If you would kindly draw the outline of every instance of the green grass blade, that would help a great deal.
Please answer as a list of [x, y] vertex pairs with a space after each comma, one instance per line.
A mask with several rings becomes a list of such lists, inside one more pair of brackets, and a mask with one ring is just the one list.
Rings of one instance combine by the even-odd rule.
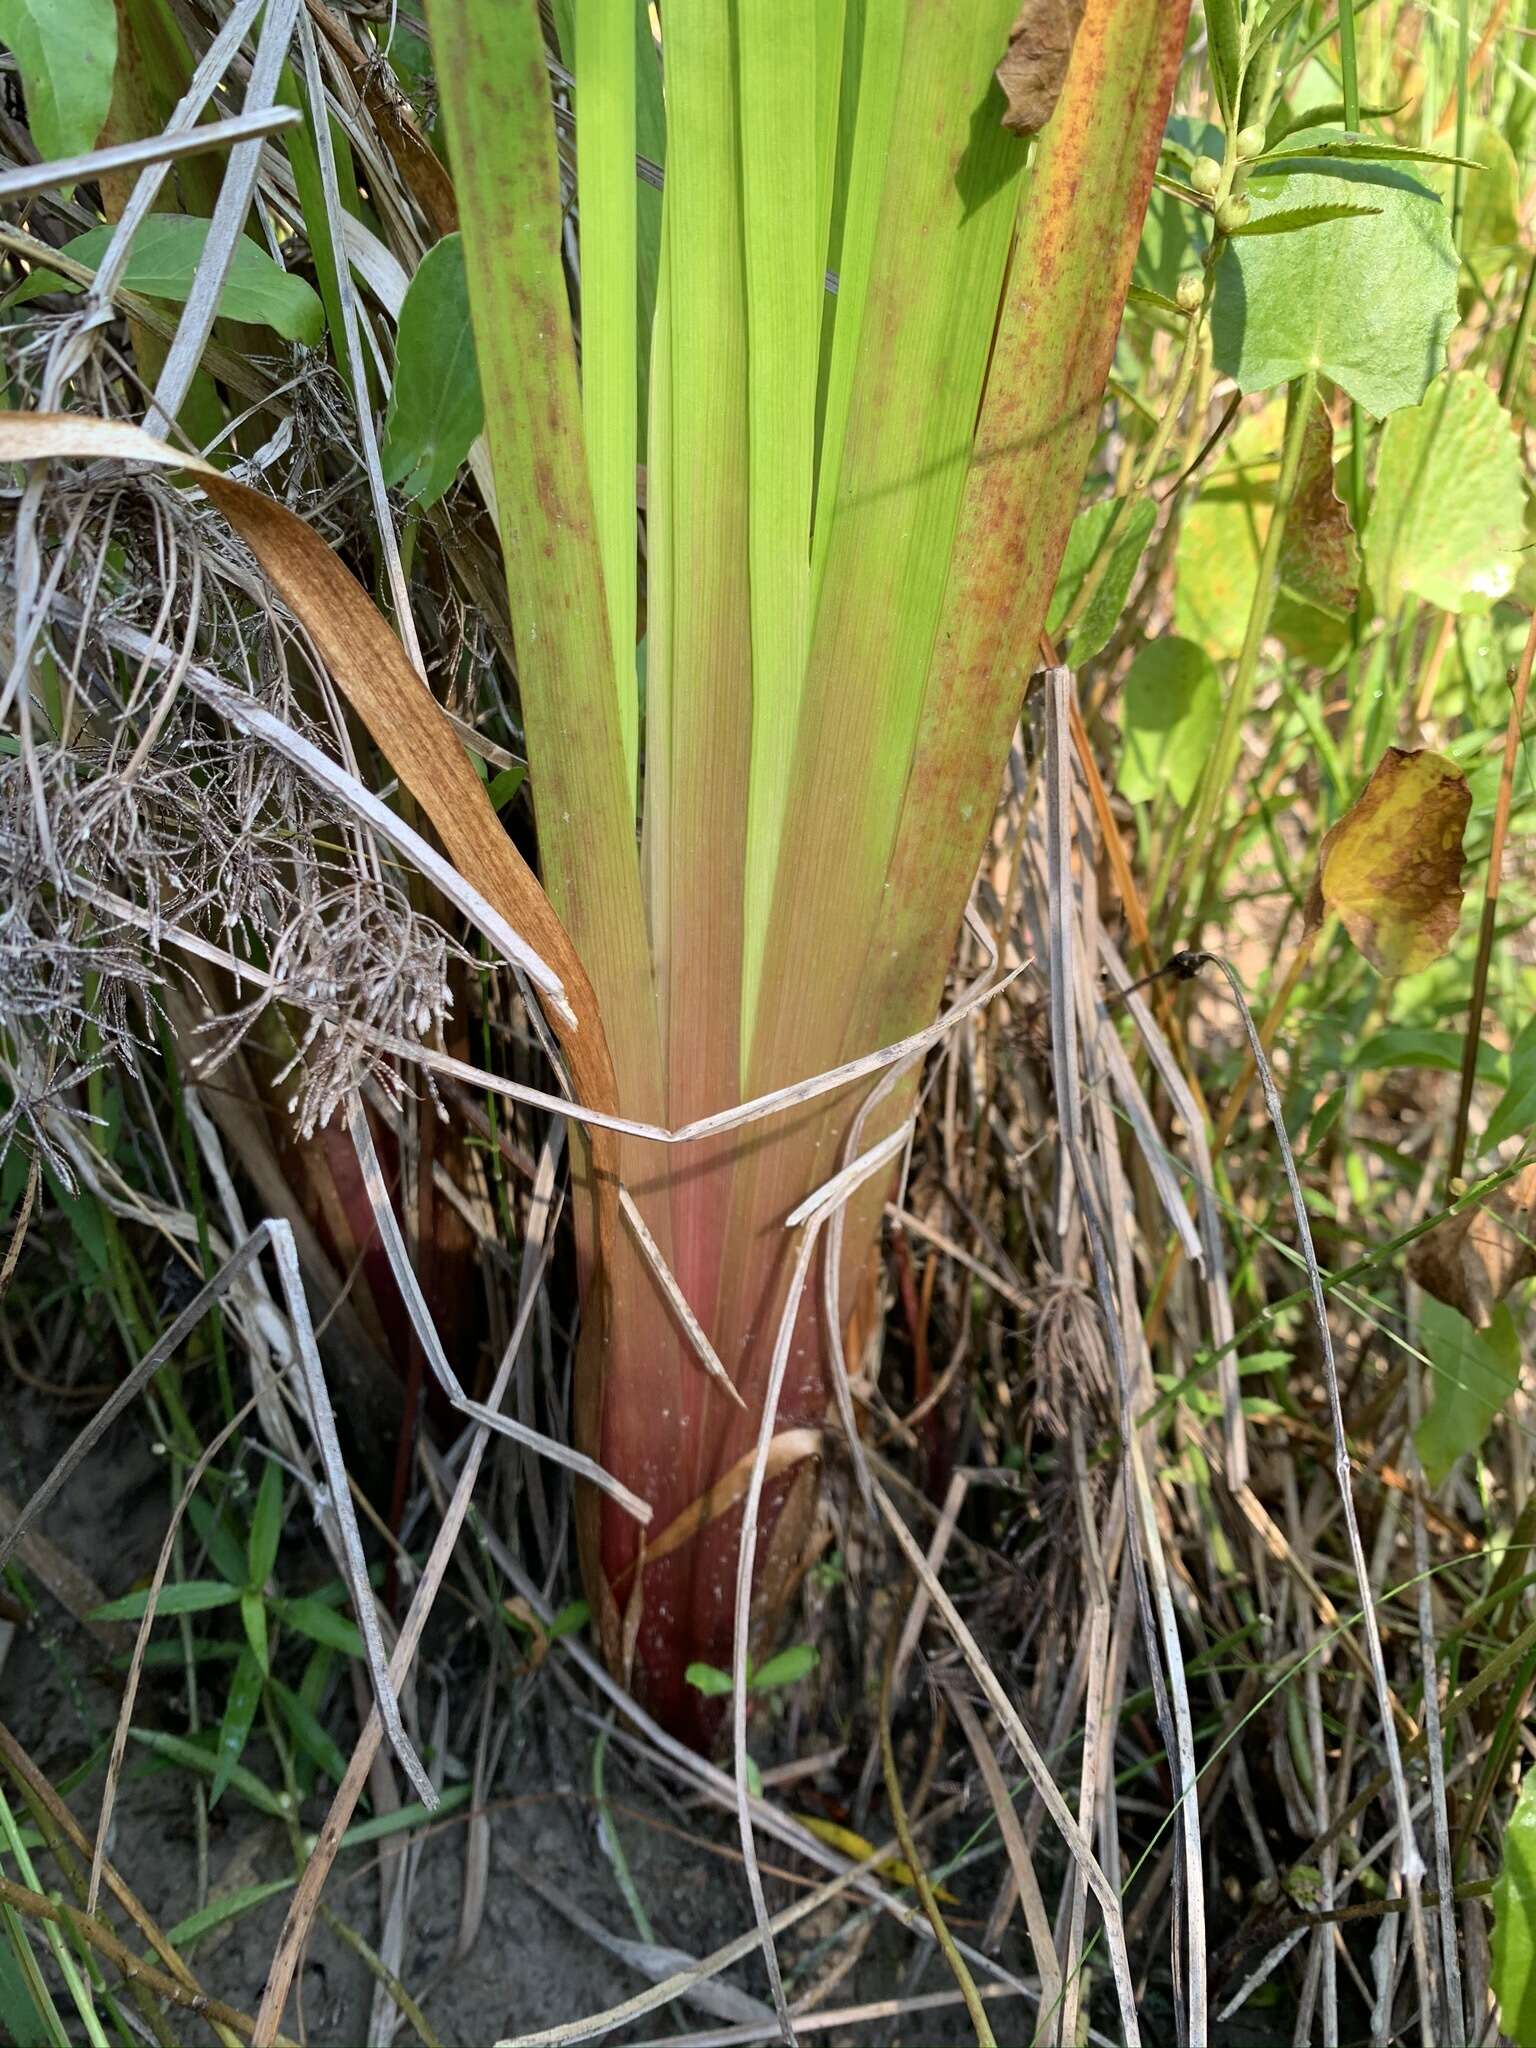
[[[669, 1113], [674, 1122], [736, 1100], [740, 1077], [739, 1005], [745, 839], [752, 719], [752, 662], [747, 569], [750, 540], [745, 298], [740, 197], [740, 136], [731, 14], [715, 0], [677, 0], [667, 11], [664, 58], [669, 120], [663, 239], [670, 332], [656, 353], [667, 369], [667, 390], [659, 394], [653, 365], [653, 400], [668, 416], [665, 444], [653, 433], [650, 447], [649, 525], [670, 568], [661, 645], [647, 650], [648, 704], [656, 704], [668, 743], [647, 743], [648, 789], [667, 825], [652, 841], [668, 869], [652, 908], [652, 932], [665, 1015]], [[708, 1303], [689, 1292], [696, 1311], [707, 1318]]]
[[1164, 122], [1178, 67], [1188, 0], [1150, 9], [1139, 0], [1089, 0], [1062, 99], [1041, 137], [1001, 324], [897, 837], [849, 1043], [910, 1029], [906, 1021], [931, 1014], [993, 811], [997, 782], [1030, 671], [1093, 443]]
[[991, 75], [1013, 19], [1010, 0], [901, 9], [886, 0], [867, 9], [813, 548], [815, 611], [786, 830], [764, 969], [777, 998], [759, 1011], [751, 1085], [769, 1087], [831, 1063], [889, 859], [965, 481], [1027, 146], [1001, 127], [1002, 100]]
[[791, 774], [809, 633], [810, 535], [814, 472], [816, 398], [825, 261], [824, 195], [830, 197], [827, 102], [821, 71], [826, 60], [823, 0], [785, 0], [774, 12], [748, 6], [739, 15], [740, 153], [749, 375], [749, 551], [752, 729], [745, 878], [742, 1020], [743, 1058], [749, 1045]]
[[637, 458], [637, 334], [636, 41], [632, 0], [578, 0], [575, 62], [582, 323], [582, 389], [583, 417], [614, 664], [619, 721], [632, 806], [636, 798], [638, 769], [638, 693], [635, 663], [637, 568], [635, 477]]
[[543, 879], [608, 1015], [624, 1020], [613, 1046], [621, 1096], [632, 1114], [660, 1111], [655, 1009], [599, 545], [589, 478], [561, 247], [562, 218], [544, 47], [536, 0], [431, 0], [427, 11], [455, 178], [516, 644]]

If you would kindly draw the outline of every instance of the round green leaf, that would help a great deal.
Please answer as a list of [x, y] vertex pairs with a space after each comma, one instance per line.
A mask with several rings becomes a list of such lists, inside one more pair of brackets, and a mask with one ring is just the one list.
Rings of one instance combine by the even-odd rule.
[[116, 11], [112, 0], [0, 0], [0, 41], [7, 46], [20, 72], [32, 137], [44, 161], [80, 154], [92, 148], [106, 120], [111, 100], [118, 41]]
[[1196, 642], [1171, 635], [1142, 647], [1126, 677], [1122, 702], [1122, 749], [1118, 777], [1119, 790], [1132, 801], [1148, 801], [1168, 787], [1182, 806], [1193, 796], [1220, 719], [1220, 690], [1216, 673], [1204, 650]]
[[[286, 339], [313, 346], [323, 337], [324, 317], [320, 298], [306, 281], [285, 271], [247, 236], [237, 241], [218, 307], [221, 316], [270, 328]], [[206, 244], [209, 223], [201, 218], [161, 213], [149, 215], [137, 232], [121, 281], [125, 289], [180, 304], [187, 299]], [[89, 268], [98, 265], [114, 230], [103, 224], [65, 244], [62, 252]], [[48, 292], [73, 291], [79, 288], [38, 266], [8, 301], [14, 305]]]
[[1381, 209], [1372, 215], [1323, 219], [1290, 233], [1250, 235], [1227, 243], [1218, 262], [1211, 324], [1215, 364], [1248, 392], [1270, 389], [1314, 369], [1332, 379], [1376, 417], [1416, 403], [1444, 362], [1446, 342], [1457, 321], [1457, 265], [1447, 210], [1437, 195], [1408, 171], [1382, 164], [1340, 161], [1299, 169], [1276, 168], [1251, 178], [1247, 188], [1256, 222], [1269, 213], [1356, 203]]
[[1393, 615], [1406, 597], [1418, 597], [1450, 612], [1483, 611], [1512, 588], [1524, 539], [1525, 491], [1519, 442], [1493, 391], [1478, 373], [1460, 372], [1438, 380], [1420, 404], [1395, 414], [1383, 430], [1373, 499], [1364, 536], [1371, 587], [1384, 614]]

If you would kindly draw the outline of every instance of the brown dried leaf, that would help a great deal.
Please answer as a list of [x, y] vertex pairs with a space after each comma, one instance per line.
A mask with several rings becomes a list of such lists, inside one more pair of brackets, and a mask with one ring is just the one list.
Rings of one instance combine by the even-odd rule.
[[1008, 50], [994, 73], [1008, 103], [1003, 119], [1004, 128], [1015, 134], [1032, 135], [1047, 124], [1064, 84], [1075, 37], [1083, 16], [1085, 0], [1025, 0], [1010, 32]]
[[1411, 1277], [1432, 1297], [1454, 1308], [1478, 1328], [1487, 1328], [1494, 1307], [1518, 1284], [1536, 1275], [1536, 1168], [1529, 1167], [1477, 1205], [1441, 1221], [1410, 1249], [1406, 1264]]
[[1427, 749], [1404, 750], [1389, 747], [1354, 805], [1325, 838], [1308, 910], [1308, 924], [1314, 928], [1325, 910], [1337, 913], [1354, 943], [1381, 974], [1394, 977], [1420, 970], [1442, 954], [1455, 938], [1461, 910], [1462, 837], [1471, 802], [1466, 776], [1449, 758]]
[[1300, 466], [1281, 551], [1281, 578], [1287, 589], [1312, 602], [1340, 612], [1353, 608], [1360, 576], [1360, 552], [1347, 508], [1335, 489], [1332, 424], [1322, 400], [1315, 400], [1304, 430]]

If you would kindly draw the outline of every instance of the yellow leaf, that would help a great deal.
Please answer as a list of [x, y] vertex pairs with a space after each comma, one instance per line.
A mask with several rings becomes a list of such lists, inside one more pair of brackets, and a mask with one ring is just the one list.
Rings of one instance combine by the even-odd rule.
[[1462, 903], [1462, 840], [1471, 800], [1466, 777], [1451, 760], [1428, 749], [1388, 749], [1352, 808], [1324, 838], [1308, 923], [1319, 923], [1324, 909], [1337, 913], [1354, 943], [1381, 974], [1394, 977], [1419, 971], [1446, 951], [1456, 936]]
[[[874, 1845], [855, 1831], [820, 1817], [800, 1813], [795, 1816], [803, 1826], [823, 1842], [855, 1861], [868, 1864], [876, 1855]], [[899, 1858], [888, 1858], [875, 1865], [875, 1873], [888, 1882], [909, 1887], [915, 1886], [914, 1872], [906, 1861]], [[947, 1904], [958, 1904], [953, 1894], [941, 1886], [934, 1886], [936, 1899]]]

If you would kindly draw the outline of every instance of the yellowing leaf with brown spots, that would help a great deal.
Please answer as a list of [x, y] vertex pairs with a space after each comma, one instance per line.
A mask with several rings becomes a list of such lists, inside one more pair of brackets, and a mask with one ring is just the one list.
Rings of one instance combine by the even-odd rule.
[[1449, 758], [1428, 749], [1403, 750], [1389, 747], [1357, 801], [1324, 839], [1308, 920], [1319, 920], [1324, 909], [1337, 913], [1354, 943], [1383, 975], [1395, 977], [1421, 970], [1448, 949], [1457, 931], [1462, 903], [1462, 840], [1471, 800], [1466, 776]]

